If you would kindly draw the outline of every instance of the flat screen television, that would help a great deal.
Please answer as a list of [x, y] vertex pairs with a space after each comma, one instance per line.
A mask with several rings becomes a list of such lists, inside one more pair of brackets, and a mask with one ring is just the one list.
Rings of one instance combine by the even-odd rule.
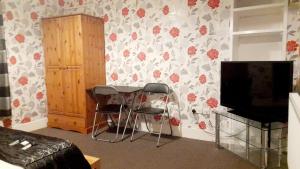
[[221, 63], [221, 105], [232, 109], [230, 112], [256, 121], [266, 123], [278, 121], [279, 122], [287, 122], [288, 116], [288, 102], [289, 94], [292, 90], [293, 74], [293, 61], [225, 61]]

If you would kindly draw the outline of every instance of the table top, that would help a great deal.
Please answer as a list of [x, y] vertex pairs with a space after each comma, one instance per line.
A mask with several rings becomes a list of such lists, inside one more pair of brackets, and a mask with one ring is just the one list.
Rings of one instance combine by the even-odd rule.
[[[143, 89], [143, 87], [133, 86], [127, 86], [123, 85], [125, 86], [117, 85], [107, 85], [107, 87], [112, 87], [118, 91], [120, 93], [134, 93], [139, 91]], [[91, 93], [93, 88], [91, 88], [86, 90], [88, 91], [86, 92]], [[104, 85], [98, 85], [101, 86], [106, 86]]]

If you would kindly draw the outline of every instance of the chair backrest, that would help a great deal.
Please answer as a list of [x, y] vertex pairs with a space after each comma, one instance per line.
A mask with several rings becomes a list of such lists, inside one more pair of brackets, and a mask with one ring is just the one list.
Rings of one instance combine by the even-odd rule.
[[169, 85], [167, 85], [163, 83], [148, 83], [144, 86], [143, 91], [143, 92], [158, 93], [169, 94], [169, 90], [170, 90], [168, 86]]

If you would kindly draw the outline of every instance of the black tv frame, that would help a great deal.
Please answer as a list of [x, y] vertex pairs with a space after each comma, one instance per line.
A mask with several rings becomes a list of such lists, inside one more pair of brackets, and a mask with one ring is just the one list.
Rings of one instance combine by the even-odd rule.
[[[221, 70], [220, 83], [221, 81], [220, 94], [221, 104], [222, 106], [230, 108], [229, 112], [239, 116], [260, 122], [264, 124], [275, 122], [282, 122], [284, 123], [288, 121], [288, 112], [284, 112], [274, 109], [275, 110], [267, 109], [255, 110], [240, 110], [233, 107], [228, 107], [228, 105], [223, 105], [222, 102], [222, 65], [226, 63], [253, 63], [257, 62], [262, 63], [264, 62], [269, 63], [289, 63], [290, 65], [290, 73], [291, 73], [289, 81], [290, 81], [290, 87], [289, 91], [292, 92], [293, 86], [293, 61], [222, 61], [221, 64]], [[287, 101], [288, 102], [288, 98], [287, 97]], [[288, 106], [288, 104], [287, 102], [287, 106]], [[285, 109], [288, 110], [288, 108]]]

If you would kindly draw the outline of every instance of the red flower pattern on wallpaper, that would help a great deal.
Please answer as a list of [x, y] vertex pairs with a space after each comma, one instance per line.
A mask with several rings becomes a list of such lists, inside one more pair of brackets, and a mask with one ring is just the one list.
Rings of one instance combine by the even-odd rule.
[[195, 46], [190, 46], [188, 49], [188, 55], [192, 56], [196, 54], [197, 50]]
[[170, 80], [174, 83], [175, 83], [179, 82], [179, 78], [180, 78], [178, 74], [174, 73], [170, 76]]
[[7, 20], [13, 20], [13, 15], [11, 11], [7, 11], [5, 15]]
[[38, 61], [39, 59], [40, 61], [41, 55], [40, 53], [34, 53], [34, 58], [33, 56], [34, 60]]
[[169, 30], [170, 35], [174, 38], [178, 37], [180, 33], [180, 30], [176, 27], [172, 27], [170, 31]]
[[214, 98], [209, 98], [206, 102], [209, 107], [212, 108], [216, 108], [218, 105], [218, 100]]
[[140, 52], [138, 55], [138, 59], [141, 61], [144, 61], [146, 58], [146, 54], [144, 52]]
[[129, 12], [129, 9], [126, 7], [125, 6], [122, 10], [122, 14], [123, 16], [127, 16]]
[[203, 74], [202, 73], [199, 77], [199, 81], [201, 85], [202, 84], [206, 83], [207, 80], [205, 75]]
[[40, 5], [44, 5], [45, 4], [45, 0], [39, 0]]
[[107, 14], [106, 13], [103, 17], [103, 22], [106, 23], [107, 23], [109, 19]]
[[199, 33], [202, 35], [206, 35], [207, 33], [207, 27], [204, 25], [202, 25], [199, 29]]
[[38, 14], [36, 12], [32, 12], [31, 15], [31, 19], [34, 21], [38, 19]]
[[146, 102], [147, 100], [147, 96], [140, 94], [138, 97], [139, 101]]
[[65, 1], [63, 0], [58, 0], [59, 7], [60, 6], [64, 6], [65, 5]]
[[160, 70], [156, 70], [153, 72], [153, 76], [155, 79], [160, 78], [161, 74]]
[[187, 101], [191, 103], [191, 102], [195, 102], [197, 98], [198, 97], [194, 94], [196, 93], [189, 93], [187, 96]]
[[220, 0], [209, 0], [207, 4], [209, 4], [207, 5], [213, 9], [218, 8], [220, 3]]
[[161, 99], [165, 102], [169, 102], [170, 100], [170, 98], [166, 96], [165, 96]]
[[111, 33], [109, 37], [112, 42], [113, 40], [113, 42], [117, 40], [117, 35], [115, 33]]
[[105, 56], [105, 61], [108, 62], [110, 61], [110, 56], [111, 55], [107, 54]]
[[180, 124], [180, 120], [174, 117], [173, 116], [170, 120], [171, 125], [175, 126], [179, 126]]
[[137, 80], [138, 82], [138, 76], [139, 75], [135, 74], [132, 76], [132, 80], [136, 82]]
[[158, 35], [159, 34], [161, 29], [160, 26], [157, 25], [153, 27], [153, 33], [154, 35]]
[[197, 0], [187, 0], [189, 8], [190, 7], [195, 6], [197, 4]]
[[118, 80], [118, 74], [114, 72], [114, 73], [111, 74], [111, 79], [114, 81]]
[[164, 15], [168, 15], [169, 11], [169, 7], [170, 6], [166, 5], [162, 8], [164, 9], [162, 10]]
[[23, 43], [25, 40], [25, 36], [21, 34], [17, 34], [15, 37], [16, 41], [20, 43]]
[[19, 99], [15, 99], [14, 101], [13, 99], [12, 105], [16, 108], [20, 106], [20, 102]]
[[134, 31], [131, 35], [132, 40], [136, 40], [137, 38], [137, 33], [135, 32]]
[[162, 117], [162, 115], [154, 115], [154, 117], [153, 117], [155, 121], [160, 121]]
[[287, 51], [289, 52], [293, 52], [297, 50], [297, 48], [299, 45], [295, 40], [291, 40], [287, 42]]
[[217, 59], [219, 55], [219, 51], [216, 49], [211, 49], [207, 52], [207, 56], [212, 60], [213, 60]]
[[143, 18], [145, 15], [145, 10], [143, 8], [139, 8], [136, 13], [139, 18]]
[[28, 84], [28, 78], [25, 76], [21, 76], [18, 80], [19, 84], [23, 85], [23, 86], [27, 84]]
[[206, 129], [206, 123], [203, 121], [201, 121], [198, 125], [200, 129]]
[[163, 57], [165, 61], [169, 60], [170, 57], [169, 52], [164, 52]]
[[127, 49], [123, 51], [123, 56], [125, 57], [129, 57], [130, 55], [130, 51]]
[[36, 95], [36, 99], [39, 100], [41, 100], [43, 98], [44, 94], [42, 92], [38, 92]]
[[16, 64], [17, 61], [15, 56], [11, 56], [9, 60], [9, 61], [12, 65]]
[[21, 121], [21, 123], [26, 123], [31, 122], [31, 118], [29, 117], [24, 117]]
[[84, 1], [83, 0], [79, 0], [79, 5], [83, 5]]

